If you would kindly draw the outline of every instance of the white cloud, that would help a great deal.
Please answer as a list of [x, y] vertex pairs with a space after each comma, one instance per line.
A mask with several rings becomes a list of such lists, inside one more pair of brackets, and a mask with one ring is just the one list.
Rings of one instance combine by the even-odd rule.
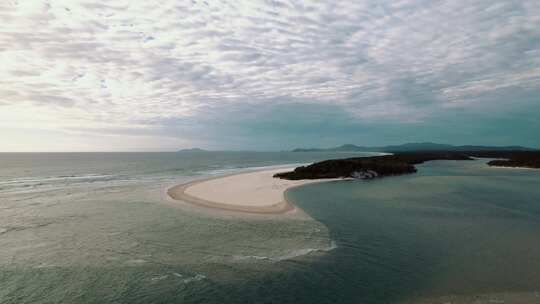
[[[438, 1], [416, 0], [386, 1], [267, 1], [259, 0], [213, 1], [186, 1], [166, 0], [158, 2], [120, 0], [99, 2], [84, 0], [11, 0], [0, 3], [0, 66], [0, 117], [16, 117], [10, 120], [11, 127], [49, 128], [68, 131], [75, 125], [87, 129], [106, 126], [112, 128], [154, 128], [159, 120], [204, 115], [209, 108], [263, 104], [279, 99], [338, 105], [363, 120], [395, 119], [405, 121], [420, 120], [455, 103], [463, 105], [480, 102], [478, 96], [507, 88], [539, 89], [540, 85], [538, 52], [540, 47], [540, 3], [536, 1]], [[505, 100], [490, 100], [493, 105]]]

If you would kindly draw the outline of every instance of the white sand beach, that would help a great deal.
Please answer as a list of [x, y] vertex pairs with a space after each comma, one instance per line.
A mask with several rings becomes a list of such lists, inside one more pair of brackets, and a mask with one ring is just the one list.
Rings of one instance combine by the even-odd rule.
[[168, 190], [168, 195], [174, 199], [202, 206], [227, 210], [254, 213], [284, 213], [295, 210], [295, 207], [286, 201], [284, 195], [285, 191], [290, 188], [310, 183], [333, 180], [336, 179], [316, 180], [299, 180], [295, 181], [279, 179], [273, 177], [274, 174], [293, 170], [294, 166], [293, 167], [268, 169], [236, 174], [208, 179], [175, 186]]

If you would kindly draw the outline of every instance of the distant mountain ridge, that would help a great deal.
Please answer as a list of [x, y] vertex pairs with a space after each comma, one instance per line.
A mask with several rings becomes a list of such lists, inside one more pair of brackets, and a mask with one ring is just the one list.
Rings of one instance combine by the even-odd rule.
[[378, 146], [373, 147], [359, 146], [352, 144], [347, 144], [337, 147], [324, 149], [320, 148], [300, 148], [292, 150], [292, 152], [397, 152], [420, 151], [537, 151], [537, 149], [529, 148], [521, 146], [485, 146], [467, 145], [457, 146], [446, 144], [442, 144], [427, 142], [421, 143], [408, 143], [400, 145]]

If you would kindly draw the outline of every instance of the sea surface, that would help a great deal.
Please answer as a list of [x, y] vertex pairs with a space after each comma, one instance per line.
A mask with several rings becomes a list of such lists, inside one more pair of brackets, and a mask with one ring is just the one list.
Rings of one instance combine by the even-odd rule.
[[269, 166], [308, 163], [324, 159], [348, 157], [366, 154], [318, 153], [209, 152], [205, 153], [102, 153], [0, 154], [0, 303], [356, 303], [540, 303], [540, 170], [489, 168], [482, 159], [471, 161], [435, 161], [419, 165], [417, 174], [366, 181], [341, 181], [308, 185], [287, 191], [287, 198], [306, 212], [311, 218], [300, 219], [271, 216], [241, 216], [189, 206], [169, 200], [165, 192], [169, 186], [199, 178]]

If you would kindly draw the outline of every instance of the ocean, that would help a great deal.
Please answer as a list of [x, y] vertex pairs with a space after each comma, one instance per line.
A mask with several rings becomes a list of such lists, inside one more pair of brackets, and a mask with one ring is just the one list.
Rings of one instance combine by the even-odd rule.
[[365, 181], [341, 181], [308, 185], [287, 191], [287, 198], [306, 212], [312, 219], [299, 219], [271, 216], [243, 216], [182, 206], [166, 198], [167, 187], [198, 178], [269, 166], [308, 163], [324, 159], [348, 157], [368, 154], [267, 152], [210, 152], [202, 153], [0, 153], [0, 303], [411, 303], [497, 301], [511, 297], [515, 302], [540, 300], [540, 170], [489, 168], [485, 160], [463, 161], [436, 161], [418, 165], [418, 174]]

